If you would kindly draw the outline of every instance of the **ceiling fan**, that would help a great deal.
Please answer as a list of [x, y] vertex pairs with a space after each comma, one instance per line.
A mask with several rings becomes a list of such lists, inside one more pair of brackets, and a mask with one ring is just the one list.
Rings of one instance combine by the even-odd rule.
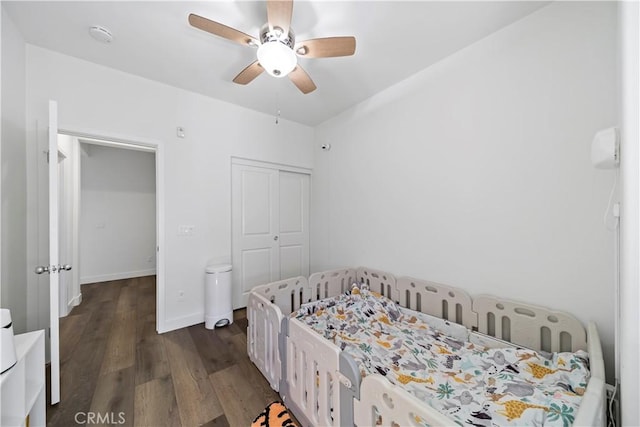
[[356, 41], [354, 36], [319, 38], [296, 42], [294, 33], [290, 26], [292, 16], [293, 0], [267, 0], [267, 23], [260, 29], [259, 40], [238, 30], [195, 14], [189, 14], [189, 24], [199, 29], [246, 46], [257, 47], [257, 59], [243, 70], [233, 79], [234, 83], [246, 85], [266, 70], [268, 74], [280, 78], [287, 75], [302, 93], [308, 94], [317, 88], [309, 76], [297, 62], [297, 57], [308, 58], [316, 58], [349, 56], [354, 54]]

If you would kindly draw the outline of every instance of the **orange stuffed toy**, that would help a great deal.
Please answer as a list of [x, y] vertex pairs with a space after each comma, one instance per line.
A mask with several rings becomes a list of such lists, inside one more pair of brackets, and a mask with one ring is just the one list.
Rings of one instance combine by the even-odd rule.
[[251, 427], [299, 427], [292, 419], [286, 407], [280, 402], [273, 402], [266, 407], [255, 419], [251, 425]]

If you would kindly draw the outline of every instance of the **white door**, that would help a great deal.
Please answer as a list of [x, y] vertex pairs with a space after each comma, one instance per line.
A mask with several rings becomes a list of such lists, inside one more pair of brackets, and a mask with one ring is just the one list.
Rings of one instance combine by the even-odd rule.
[[241, 165], [232, 165], [232, 209], [233, 261], [234, 309], [246, 306], [247, 294], [254, 286], [279, 279], [278, 222], [278, 170]]
[[57, 105], [55, 101], [49, 101], [48, 151], [49, 205], [48, 209], [49, 219], [49, 265], [36, 267], [35, 272], [38, 274], [49, 273], [49, 317], [50, 331], [49, 335], [50, 357], [51, 405], [60, 402], [60, 372], [59, 349], [59, 304], [60, 300], [59, 289], [59, 274], [72, 268], [68, 265], [62, 266], [59, 259], [60, 250], [59, 243], [60, 212], [59, 207], [59, 169], [57, 115]]
[[264, 167], [233, 163], [232, 168], [232, 225], [233, 287], [234, 308], [246, 307], [248, 294], [253, 287], [285, 278], [301, 275], [309, 275], [309, 174], [284, 171], [275, 167]]
[[58, 163], [58, 134], [57, 103], [49, 100], [49, 127], [48, 131], [49, 147], [49, 230], [49, 261], [50, 311], [50, 337], [51, 405], [60, 402], [60, 373], [59, 350], [59, 273], [60, 269], [59, 254], [59, 214], [58, 191], [59, 176]]
[[309, 198], [310, 176], [306, 174], [279, 171], [279, 245], [280, 279], [301, 276], [309, 277]]

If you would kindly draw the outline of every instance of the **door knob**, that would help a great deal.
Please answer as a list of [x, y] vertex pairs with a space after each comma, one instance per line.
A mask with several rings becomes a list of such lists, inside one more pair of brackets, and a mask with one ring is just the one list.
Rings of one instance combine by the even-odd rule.
[[72, 266], [68, 264], [63, 265], [53, 266], [51, 268], [48, 266], [39, 266], [35, 268], [34, 272], [37, 274], [49, 273], [54, 272], [52, 273], [63, 271], [68, 271], [72, 270]]
[[278, 236], [274, 236], [274, 239], [272, 240], [277, 241], [278, 240]]
[[35, 271], [36, 275], [37, 274], [49, 273], [49, 267], [47, 266], [37, 266], [34, 271]]

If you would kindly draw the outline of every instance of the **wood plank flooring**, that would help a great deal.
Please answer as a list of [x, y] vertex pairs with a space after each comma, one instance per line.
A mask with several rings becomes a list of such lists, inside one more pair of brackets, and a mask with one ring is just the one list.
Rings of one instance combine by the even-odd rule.
[[[142, 426], [249, 426], [254, 417], [269, 403], [280, 398], [249, 359], [246, 352], [246, 315], [244, 310], [235, 311], [233, 325], [211, 331], [201, 324], [159, 335], [155, 330], [155, 276], [92, 284], [82, 286], [83, 303], [60, 321], [61, 403], [47, 408], [47, 426], [103, 425]], [[95, 418], [86, 422], [93, 412]]]

